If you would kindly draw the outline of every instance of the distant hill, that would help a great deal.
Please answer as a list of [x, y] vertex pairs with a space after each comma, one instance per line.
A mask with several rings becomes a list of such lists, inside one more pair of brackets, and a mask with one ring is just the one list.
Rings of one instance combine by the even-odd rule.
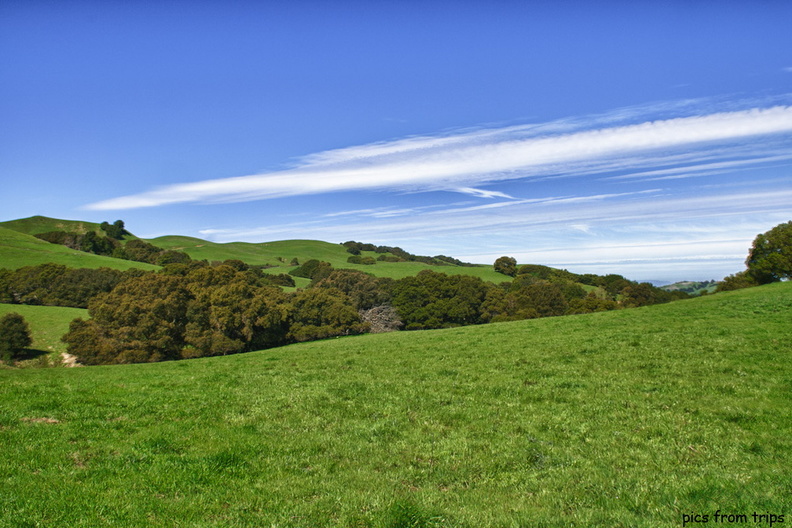
[[717, 286], [717, 282], [714, 279], [709, 281], [682, 281], [671, 284], [660, 286], [661, 289], [668, 291], [682, 291], [694, 295], [698, 295], [704, 292], [709, 293], [714, 292]]
[[[422, 270], [430, 269], [448, 274], [463, 274], [476, 276], [484, 280], [499, 283], [510, 279], [505, 276], [495, 272], [491, 265], [470, 266], [458, 266], [452, 265], [436, 266], [418, 262], [386, 262], [378, 261], [375, 265], [353, 264], [347, 261], [351, 255], [343, 245], [314, 240], [291, 240], [257, 243], [236, 242], [226, 243], [217, 243], [187, 236], [163, 236], [145, 240], [155, 246], [184, 252], [197, 260], [220, 261], [228, 259], [238, 259], [250, 265], [261, 265], [272, 266], [269, 273], [283, 273], [296, 268], [292, 263], [294, 258], [301, 264], [311, 259], [315, 259], [328, 262], [335, 268], [355, 269], [381, 277], [388, 277], [396, 279], [415, 275]], [[362, 251], [361, 256], [369, 256], [376, 259], [381, 255], [371, 251]]]
[[[303, 263], [311, 259], [328, 262], [335, 268], [356, 269], [377, 276], [397, 279], [415, 275], [422, 270], [431, 269], [449, 274], [463, 274], [476, 276], [486, 281], [501, 282], [509, 279], [495, 271], [491, 265], [469, 266], [444, 265], [436, 266], [420, 262], [378, 262], [373, 265], [347, 263], [351, 255], [343, 245], [314, 240], [292, 240], [256, 243], [239, 242], [225, 243], [216, 243], [192, 237], [172, 235], [145, 240], [158, 247], [185, 252], [196, 260], [219, 261], [238, 259], [250, 265], [268, 266], [267, 273], [285, 273], [297, 267], [293, 262]], [[29, 218], [0, 222], [0, 267], [15, 269], [23, 266], [54, 262], [73, 267], [129, 269], [133, 267], [143, 269], [157, 269], [157, 266], [90, 254], [40, 240], [35, 235], [52, 231], [65, 231], [71, 233], [84, 234], [90, 231], [103, 234], [99, 224], [85, 221], [57, 219], [44, 216], [33, 216]], [[377, 258], [381, 255], [371, 251], [363, 251], [360, 256]], [[307, 284], [307, 279], [297, 278], [298, 285]], [[138, 238], [131, 234], [126, 239]]]

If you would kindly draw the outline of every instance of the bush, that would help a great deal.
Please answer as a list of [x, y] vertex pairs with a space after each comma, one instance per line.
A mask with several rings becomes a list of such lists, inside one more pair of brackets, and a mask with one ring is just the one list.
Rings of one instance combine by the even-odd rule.
[[352, 264], [373, 265], [377, 262], [373, 257], [367, 256], [353, 255], [347, 258], [347, 262]]

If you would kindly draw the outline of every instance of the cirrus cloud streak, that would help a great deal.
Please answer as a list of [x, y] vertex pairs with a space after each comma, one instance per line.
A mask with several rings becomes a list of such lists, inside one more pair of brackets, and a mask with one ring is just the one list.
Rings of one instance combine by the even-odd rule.
[[[786, 135], [792, 133], [792, 106], [779, 106], [699, 115], [582, 130], [558, 132], [572, 127], [563, 123], [506, 127], [433, 137], [420, 137], [317, 153], [305, 158], [293, 168], [253, 175], [214, 179], [165, 186], [136, 194], [109, 199], [84, 206], [91, 210], [119, 210], [189, 203], [237, 202], [344, 191], [378, 190], [415, 191], [452, 190], [482, 198], [512, 198], [504, 193], [476, 188], [494, 182], [530, 178], [610, 171], [636, 167], [653, 168], [666, 156], [694, 149], [700, 151], [700, 159], [713, 159], [712, 148], [725, 143], [739, 143], [758, 136]], [[647, 165], [648, 158], [653, 158], [655, 165]], [[695, 160], [696, 154], [685, 153]], [[728, 156], [728, 149], [721, 156]]]

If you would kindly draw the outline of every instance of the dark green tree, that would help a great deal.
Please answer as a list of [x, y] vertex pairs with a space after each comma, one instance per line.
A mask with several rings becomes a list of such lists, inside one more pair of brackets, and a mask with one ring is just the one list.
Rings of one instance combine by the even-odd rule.
[[23, 316], [17, 313], [9, 313], [0, 318], [0, 359], [6, 361], [16, 358], [23, 350], [31, 345], [32, 341], [28, 325]]
[[758, 286], [759, 284], [755, 277], [750, 274], [748, 270], [744, 270], [744, 271], [736, 273], [726, 277], [720, 282], [718, 284], [716, 290], [718, 292], [729, 291]]
[[517, 262], [515, 258], [506, 256], [502, 256], [494, 261], [494, 270], [499, 273], [512, 277], [516, 276], [517, 270]]
[[758, 235], [755, 239], [749, 253], [746, 264], [749, 273], [760, 285], [792, 278], [792, 220], [778, 225], [765, 233]]
[[290, 271], [289, 274], [294, 276], [312, 279], [313, 280], [319, 280], [329, 275], [333, 270], [333, 269], [330, 263], [320, 261], [316, 259], [312, 259], [307, 261], [296, 269]]
[[187, 307], [191, 296], [182, 277], [164, 274], [150, 273], [122, 281], [111, 292], [98, 295], [91, 300], [88, 307], [91, 320], [74, 322], [64, 340], [68, 345], [69, 352], [77, 356], [82, 364], [130, 363], [159, 361], [178, 358], [184, 345], [184, 332], [187, 321]]
[[341, 291], [347, 296], [355, 309], [364, 310], [390, 302], [389, 286], [392, 282], [392, 279], [377, 278], [368, 274], [354, 270], [341, 269], [334, 271], [327, 277], [313, 283], [315, 287], [328, 289], [333, 288]]
[[108, 237], [118, 240], [122, 240], [124, 235], [129, 234], [125, 229], [124, 222], [121, 220], [116, 220], [112, 225], [105, 221], [100, 224], [101, 230], [105, 232]]
[[467, 275], [448, 275], [423, 269], [418, 275], [397, 280], [392, 286], [392, 302], [407, 330], [461, 326], [486, 322], [481, 309], [489, 288], [496, 286], [487, 284], [479, 278]]
[[368, 323], [363, 323], [357, 310], [352, 305], [344, 293], [337, 289], [319, 288], [311, 288], [294, 294], [291, 303], [291, 324], [289, 334], [289, 338], [296, 341], [306, 341], [326, 338], [335, 336], [359, 334], [367, 331], [369, 327]]

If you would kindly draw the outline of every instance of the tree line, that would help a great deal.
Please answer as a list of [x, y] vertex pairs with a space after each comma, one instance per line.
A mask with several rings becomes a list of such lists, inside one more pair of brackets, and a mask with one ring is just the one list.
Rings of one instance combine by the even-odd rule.
[[[577, 274], [541, 265], [518, 265], [512, 257], [500, 257], [494, 268], [505, 276], [499, 285], [470, 275], [449, 275], [430, 270], [402, 279], [379, 278], [356, 270], [335, 269], [329, 263], [311, 259], [291, 271], [291, 275], [274, 275], [235, 259], [217, 263], [189, 260], [165, 264], [160, 271], [93, 269], [72, 269], [56, 263], [25, 267], [15, 270], [0, 269], [0, 302], [88, 308], [90, 319], [75, 319], [63, 339], [80, 362], [87, 365], [159, 361], [229, 354], [336, 336], [385, 331], [441, 328], [602, 311], [650, 305], [688, 297], [685, 292], [669, 292], [645, 283], [635, 283], [620, 275]], [[746, 261], [747, 270], [726, 278], [721, 284], [720, 290], [792, 279], [792, 221], [757, 237]], [[19, 330], [24, 322], [12, 317], [0, 329], [0, 346], [6, 355], [26, 341], [22, 336], [3, 346], [5, 326]], [[308, 287], [286, 293], [280, 286], [294, 286], [293, 275], [312, 279]]]
[[[671, 301], [686, 294], [665, 292], [647, 284], [636, 284], [620, 276], [583, 276], [542, 266], [520, 266], [512, 278], [498, 285], [470, 275], [449, 275], [429, 270], [401, 279], [380, 278], [355, 270], [335, 269], [328, 263], [310, 259], [291, 273], [312, 279], [308, 287], [288, 293], [278, 286], [294, 284], [290, 275], [271, 275], [235, 259], [213, 264], [202, 261], [168, 264], [158, 271], [72, 269], [54, 263], [11, 270], [0, 270], [0, 302], [88, 308], [90, 319], [75, 319], [63, 339], [80, 362], [88, 365], [160, 361], [232, 354], [298, 342], [370, 332], [440, 328], [599, 311]], [[587, 291], [580, 283], [595, 286]]]

